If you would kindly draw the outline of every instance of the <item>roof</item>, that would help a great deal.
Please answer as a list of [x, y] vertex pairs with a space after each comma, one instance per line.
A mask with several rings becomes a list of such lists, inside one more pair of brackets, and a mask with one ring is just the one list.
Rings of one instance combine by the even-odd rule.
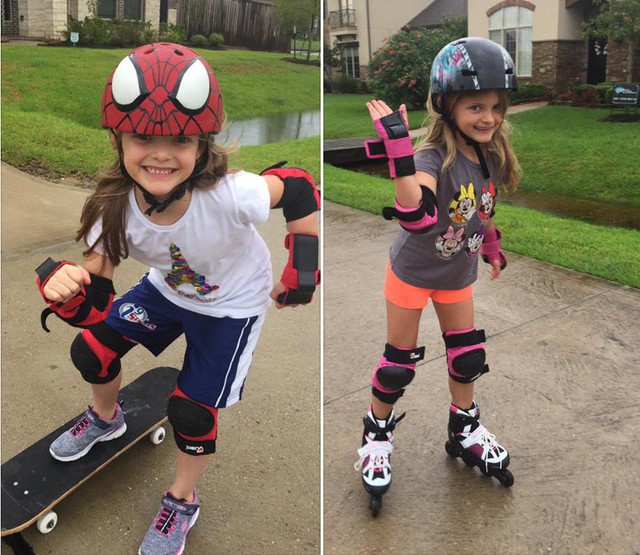
[[468, 12], [467, 4], [467, 0], [434, 0], [431, 4], [410, 21], [407, 23], [412, 27], [436, 27], [442, 25], [444, 17], [457, 17], [466, 16]]

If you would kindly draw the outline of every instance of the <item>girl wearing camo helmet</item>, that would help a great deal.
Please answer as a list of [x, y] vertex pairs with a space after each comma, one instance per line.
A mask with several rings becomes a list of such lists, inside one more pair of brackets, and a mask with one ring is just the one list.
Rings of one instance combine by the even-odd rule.
[[513, 62], [504, 48], [488, 39], [469, 37], [451, 42], [440, 51], [432, 65], [430, 94], [426, 105], [431, 119], [425, 136], [413, 147], [408, 131], [405, 105], [395, 112], [379, 99], [366, 103], [373, 123], [381, 139], [365, 145], [370, 157], [386, 156], [395, 185], [395, 205], [382, 211], [386, 219], [397, 218], [401, 229], [391, 247], [384, 290], [387, 304], [387, 345], [372, 377], [372, 401], [366, 417], [358, 464], [364, 485], [371, 496], [373, 514], [379, 510], [381, 496], [390, 486], [394, 428], [403, 416], [395, 417], [394, 406], [414, 377], [416, 364], [424, 358], [424, 347], [418, 347], [419, 323], [423, 311], [431, 298], [440, 324], [446, 352], [450, 399], [447, 451], [451, 456], [462, 457], [467, 464], [478, 466], [483, 473], [495, 476], [507, 487], [514, 482], [508, 467], [510, 460], [508, 452], [480, 422], [480, 411], [474, 400], [475, 381], [488, 371], [484, 349], [485, 333], [475, 328], [472, 285], [476, 281], [479, 256], [490, 265], [490, 280], [497, 279], [507, 264], [500, 246], [501, 233], [494, 223], [494, 209], [499, 185], [514, 191], [522, 173], [510, 143], [508, 124], [505, 120], [509, 92], [517, 86]]
[[[215, 74], [205, 59], [190, 49], [171, 43], [157, 43], [136, 48], [118, 64], [108, 81], [102, 99], [102, 126], [108, 129], [117, 157], [85, 204], [77, 237], [87, 245], [83, 265], [47, 260], [37, 269], [39, 290], [48, 304], [42, 319], [52, 312], [68, 323], [84, 329], [71, 344], [71, 360], [92, 388], [93, 404], [76, 424], [52, 443], [49, 453], [63, 463], [84, 457], [97, 442], [113, 440], [126, 432], [126, 422], [117, 398], [122, 379], [121, 358], [139, 344], [156, 356], [184, 333], [187, 345], [182, 369], [168, 404], [168, 416], [174, 430], [177, 461], [174, 483], [168, 485], [158, 512], [140, 545], [139, 555], [182, 554], [188, 532], [198, 517], [200, 506], [196, 485], [215, 451], [219, 410], [239, 402], [268, 306], [274, 300], [278, 308], [310, 303], [319, 276], [317, 268], [319, 194], [312, 177], [302, 170], [275, 166], [258, 175], [228, 170], [227, 151], [215, 143], [223, 122], [222, 96]], [[286, 221], [289, 260], [279, 281], [273, 286], [269, 250], [255, 228], [267, 220], [271, 208], [282, 208]], [[127, 293], [114, 300], [113, 275], [121, 260], [129, 256], [151, 268]]]

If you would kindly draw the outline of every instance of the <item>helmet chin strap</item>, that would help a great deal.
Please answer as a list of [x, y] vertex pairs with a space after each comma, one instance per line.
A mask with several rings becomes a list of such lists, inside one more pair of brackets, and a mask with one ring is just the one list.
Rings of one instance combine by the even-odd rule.
[[169, 205], [175, 201], [181, 199], [186, 193], [190, 180], [201, 173], [207, 166], [209, 159], [209, 151], [207, 147], [196, 163], [194, 169], [188, 178], [173, 189], [168, 197], [161, 202], [155, 196], [150, 193], [141, 185], [134, 180], [127, 171], [124, 164], [122, 150], [119, 146], [120, 170], [124, 177], [131, 180], [142, 193], [145, 200], [149, 205], [149, 208], [144, 212], [147, 216], [151, 216], [154, 211], [160, 213], [166, 210]]
[[[436, 98], [432, 103], [435, 110], [448, 125], [454, 133], [458, 133], [465, 141], [467, 145], [472, 146], [477, 156], [485, 179], [490, 179], [490, 174], [487, 163], [479, 143], [470, 137], [461, 130], [459, 128], [453, 119], [444, 113], [444, 111], [438, 103]], [[444, 94], [440, 97], [443, 107], [445, 101]]]

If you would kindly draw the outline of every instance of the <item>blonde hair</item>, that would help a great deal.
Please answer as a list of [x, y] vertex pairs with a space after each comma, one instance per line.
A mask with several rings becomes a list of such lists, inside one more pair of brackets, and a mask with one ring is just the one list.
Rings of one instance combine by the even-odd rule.
[[[76, 234], [76, 241], [82, 240], [89, 248], [82, 253], [86, 257], [94, 253], [97, 245], [101, 244], [105, 255], [115, 267], [129, 255], [125, 229], [125, 218], [129, 191], [135, 187], [134, 181], [122, 173], [120, 156], [100, 174], [95, 190], [85, 202], [80, 219], [80, 227]], [[228, 173], [228, 158], [232, 149], [216, 145], [213, 134], [204, 134], [199, 137], [199, 152], [201, 148], [204, 156], [206, 148], [208, 156], [206, 166], [190, 179], [187, 186], [188, 190], [209, 188], [215, 186], [222, 177]], [[99, 219], [102, 219], [102, 231], [94, 243], [89, 246], [88, 239], [89, 233]], [[121, 135], [114, 132], [118, 152], [121, 152]]]
[[[502, 186], [509, 192], [515, 191], [521, 178], [522, 172], [511, 143], [512, 126], [505, 118], [493, 135], [489, 147], [490, 156], [497, 162], [497, 170], [493, 176], [496, 186]], [[415, 145], [414, 149], [416, 153], [422, 150], [433, 149], [445, 149], [446, 154], [443, 166], [443, 171], [452, 165], [456, 159], [457, 151], [456, 137], [450, 126], [435, 109], [431, 94], [429, 94], [427, 104], [428, 118], [427, 132]], [[454, 91], [444, 95], [443, 113], [451, 114], [455, 105], [463, 96], [474, 93], [467, 91]], [[508, 90], [496, 90], [499, 97], [500, 110], [505, 117], [508, 106]]]

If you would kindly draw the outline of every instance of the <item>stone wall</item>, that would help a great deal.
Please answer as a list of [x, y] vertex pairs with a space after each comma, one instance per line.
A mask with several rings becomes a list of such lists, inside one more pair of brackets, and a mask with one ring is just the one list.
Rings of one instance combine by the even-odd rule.
[[640, 82], [640, 45], [637, 45], [634, 54], [634, 63], [633, 72], [630, 77], [628, 73], [628, 59], [629, 45], [628, 41], [623, 41], [609, 40], [607, 47], [607, 81], [617, 83], [635, 82], [636, 83]]
[[19, 19], [18, 0], [10, 0], [10, 13], [6, 15], [9, 19], [5, 20], [4, 3], [2, 5], [2, 37], [15, 37], [19, 36]]
[[539, 41], [533, 42], [532, 63], [532, 73], [531, 82], [545, 85], [551, 93], [561, 93], [567, 91], [571, 82], [577, 79], [582, 83], [586, 82], [586, 47], [584, 41]]

